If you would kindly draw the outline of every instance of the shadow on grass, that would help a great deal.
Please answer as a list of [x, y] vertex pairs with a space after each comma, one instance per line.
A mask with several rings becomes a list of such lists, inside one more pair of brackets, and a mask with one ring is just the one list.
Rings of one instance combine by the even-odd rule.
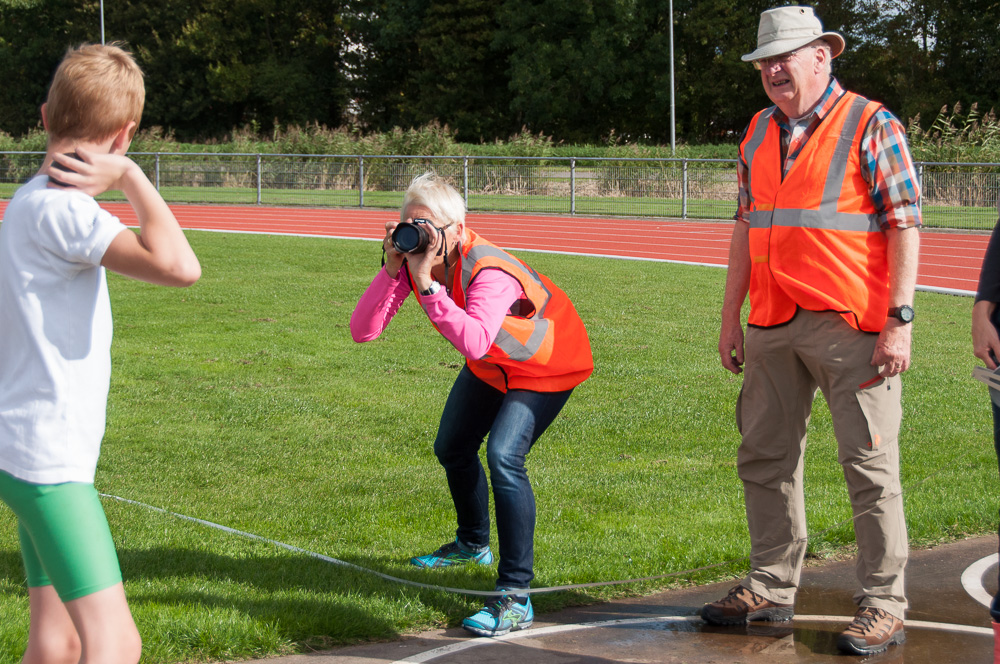
[[25, 575], [22, 558], [19, 549], [12, 550], [0, 551], [0, 578], [4, 578], [14, 583], [21, 583], [23, 586], [25, 579]]
[[[291, 641], [313, 643], [318, 636], [326, 646], [369, 640], [391, 640], [405, 633], [436, 626], [458, 626], [462, 619], [474, 613], [489, 598], [408, 586], [299, 554], [279, 552], [275, 555], [222, 555], [209, 551], [180, 548], [155, 548], [118, 551], [132, 604], [157, 603], [177, 605], [193, 604], [214, 608], [229, 608], [263, 622], [275, 624]], [[411, 581], [445, 587], [488, 591], [494, 588], [496, 566], [427, 571], [409, 567], [404, 559], [379, 557], [344, 557], [345, 562]], [[538, 615], [573, 607], [602, 604], [603, 600], [589, 593], [569, 590], [532, 596]]]
[[[224, 624], [243, 621], [264, 624], [303, 651], [373, 640], [391, 640], [408, 633], [443, 623], [455, 627], [488, 598], [407, 586], [307, 556], [279, 550], [273, 552], [221, 554], [196, 545], [118, 550], [118, 554], [132, 609], [159, 623], [181, 620], [221, 634], [246, 628]], [[465, 589], [492, 590], [495, 579], [496, 566], [427, 571], [409, 567], [404, 560], [377, 556], [368, 558], [350, 557], [345, 562], [421, 583]], [[587, 592], [570, 590], [534, 595], [532, 600], [539, 616], [571, 607], [591, 606], [605, 617], [619, 613], [601, 599]], [[0, 552], [0, 573], [23, 588], [23, 573], [19, 551]], [[621, 614], [690, 614], [698, 607], [635, 605], [621, 608]]]
[[391, 639], [400, 636], [398, 619], [408, 609], [396, 607], [396, 616], [389, 615], [394, 605], [408, 604], [387, 583], [354, 571], [303, 556], [281, 553], [277, 555], [229, 555], [194, 549], [156, 547], [142, 550], [120, 549], [118, 555], [129, 592], [130, 603], [137, 607], [147, 604], [187, 605], [232, 610], [261, 622], [277, 626], [286, 637], [295, 641], [321, 641], [326, 645], [373, 639]]
[[[241, 659], [255, 655], [265, 656], [293, 650], [307, 651], [360, 642], [395, 639], [408, 627], [430, 627], [437, 618], [431, 610], [414, 609], [414, 597], [376, 578], [303, 556], [279, 552], [275, 555], [221, 554], [195, 547], [118, 548], [118, 553], [130, 605], [144, 635], [145, 650], [155, 652], [151, 661], [174, 661], [178, 658]], [[24, 604], [23, 622], [27, 620], [27, 589], [19, 550], [0, 551], [0, 579], [4, 594]], [[449, 604], [440, 592], [421, 593], [423, 604], [433, 608], [437, 600]]]

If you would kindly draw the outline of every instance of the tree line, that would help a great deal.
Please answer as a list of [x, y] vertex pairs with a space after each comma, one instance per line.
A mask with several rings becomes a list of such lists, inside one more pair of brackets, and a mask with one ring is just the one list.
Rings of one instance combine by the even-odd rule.
[[[543, 134], [567, 143], [670, 142], [670, 0], [172, 0], [158, 3], [106, 0], [104, 4], [105, 40], [126, 42], [147, 75], [147, 102], [143, 126], [156, 126], [181, 140], [217, 141], [242, 128], [265, 134], [296, 126], [348, 127], [361, 133], [442, 123], [462, 142], [490, 142], [522, 133]], [[849, 47], [834, 63], [834, 74], [849, 88], [882, 102], [905, 122], [920, 117], [927, 126], [945, 105], [979, 106], [983, 113], [1000, 104], [1000, 4], [993, 0], [819, 0], [813, 3], [826, 28], [843, 34]], [[758, 13], [774, 5], [773, 0], [676, 0], [672, 3], [676, 135], [681, 142], [734, 142], [754, 112], [769, 104], [756, 72], [739, 57], [755, 48]], [[56, 65], [69, 45], [100, 41], [100, 3], [96, 0], [0, 0], [0, 71], [5, 72], [0, 105], [0, 131], [18, 137], [38, 126], [38, 110]]]

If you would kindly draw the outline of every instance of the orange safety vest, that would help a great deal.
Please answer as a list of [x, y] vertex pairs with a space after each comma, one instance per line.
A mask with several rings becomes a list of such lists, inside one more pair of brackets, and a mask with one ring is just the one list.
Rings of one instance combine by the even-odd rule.
[[775, 106], [756, 114], [739, 149], [748, 169], [750, 206], [748, 215], [751, 270], [749, 289], [750, 304], [749, 325], [761, 327], [777, 326], [791, 320], [798, 309], [839, 312], [852, 327], [865, 332], [879, 332], [886, 322], [889, 299], [887, 240], [880, 227], [861, 167], [860, 146], [865, 128], [881, 105], [847, 91], [809, 139], [783, 179], [778, 122], [772, 120]]
[[[526, 296], [512, 305], [493, 344], [481, 359], [467, 358], [467, 364], [474, 375], [498, 390], [519, 389], [541, 392], [556, 392], [569, 390], [580, 384], [593, 372], [593, 361], [588, 337], [583, 323], [567, 295], [546, 277], [536, 272], [526, 264], [466, 228], [467, 241], [463, 244], [460, 261], [455, 270], [450, 293], [456, 304], [465, 309], [467, 288], [482, 269], [499, 269], [518, 280]], [[422, 297], [410, 278], [414, 293], [419, 303]]]

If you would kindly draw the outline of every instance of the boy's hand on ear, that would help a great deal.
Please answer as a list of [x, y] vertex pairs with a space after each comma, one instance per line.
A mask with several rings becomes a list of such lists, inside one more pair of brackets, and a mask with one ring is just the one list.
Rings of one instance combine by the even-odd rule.
[[94, 152], [78, 147], [75, 154], [53, 153], [53, 161], [43, 172], [50, 177], [50, 187], [75, 189], [96, 197], [105, 191], [122, 189], [126, 178], [135, 171], [141, 172], [137, 164], [127, 157], [113, 153], [105, 154]]

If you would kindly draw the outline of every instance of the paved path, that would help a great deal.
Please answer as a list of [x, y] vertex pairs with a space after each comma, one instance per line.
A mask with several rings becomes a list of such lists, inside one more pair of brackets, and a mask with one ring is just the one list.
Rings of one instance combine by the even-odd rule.
[[[860, 662], [886, 664], [987, 664], [993, 662], [993, 636], [988, 612], [962, 583], [963, 571], [997, 552], [996, 537], [966, 540], [912, 553], [906, 577], [911, 605], [907, 619], [907, 642], [871, 659], [838, 655], [834, 641], [856, 610], [850, 598], [855, 585], [853, 561], [808, 566], [804, 571], [794, 622], [781, 624], [760, 623], [749, 626], [720, 628], [709, 626], [693, 615], [700, 605], [725, 595], [732, 582], [660, 593], [652, 596], [600, 604], [537, 616], [534, 627], [497, 639], [474, 638], [459, 628], [434, 631], [403, 637], [397, 641], [338, 648], [330, 651], [255, 661], [259, 664], [395, 664], [423, 662], [438, 664], [550, 664], [661, 663], [722, 664], [763, 664], [833, 662]], [[980, 594], [996, 592], [996, 563], [984, 567], [971, 584]]]

